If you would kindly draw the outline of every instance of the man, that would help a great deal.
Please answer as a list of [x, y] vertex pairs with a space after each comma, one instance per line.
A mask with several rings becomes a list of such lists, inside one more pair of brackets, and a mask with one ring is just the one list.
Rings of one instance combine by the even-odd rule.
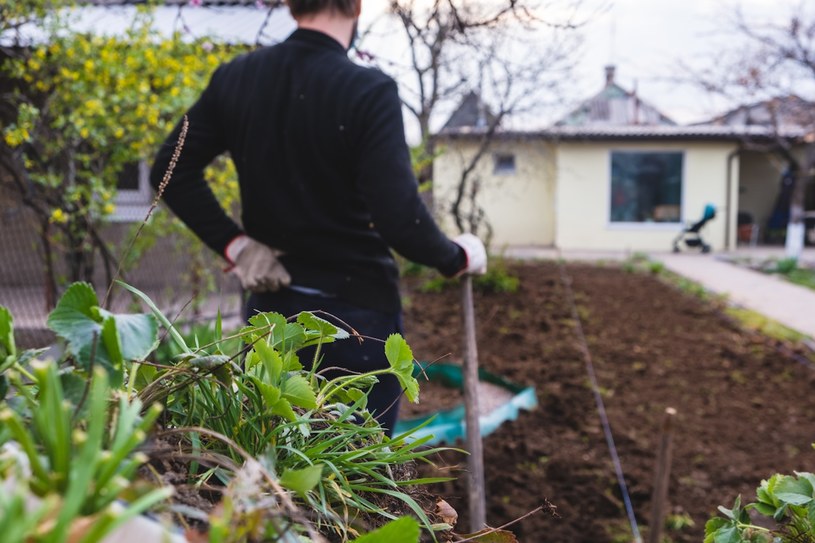
[[[483, 244], [469, 233], [452, 240], [441, 233], [419, 197], [404, 136], [400, 102], [395, 81], [378, 71], [353, 64], [347, 57], [361, 9], [361, 0], [288, 0], [288, 6], [299, 27], [285, 42], [243, 55], [216, 70], [206, 90], [188, 112], [189, 129], [177, 166], [163, 196], [168, 205], [208, 246], [231, 262], [244, 288], [251, 291], [246, 310], [248, 316], [259, 311], [275, 311], [289, 316], [305, 310], [322, 310], [347, 323], [364, 336], [383, 339], [401, 329], [401, 309], [398, 288], [398, 271], [389, 246], [410, 260], [434, 267], [447, 276], [486, 271], [486, 254]], [[229, 152], [239, 174], [243, 229], [226, 215], [203, 178], [203, 169], [222, 152]], [[326, 365], [358, 372], [387, 367], [383, 346], [379, 341], [341, 341], [324, 348]], [[367, 406], [389, 433], [397, 418], [400, 389], [396, 379], [387, 377], [374, 387]], [[159, 152], [151, 173], [152, 184], [157, 187], [168, 165], [181, 127], [180, 122]]]

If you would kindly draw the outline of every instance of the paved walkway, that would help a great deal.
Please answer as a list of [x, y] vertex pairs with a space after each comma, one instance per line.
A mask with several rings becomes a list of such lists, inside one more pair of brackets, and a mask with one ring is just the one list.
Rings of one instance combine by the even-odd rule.
[[[786, 281], [778, 277], [743, 268], [725, 261], [722, 255], [751, 258], [755, 261], [770, 258], [783, 258], [783, 248], [758, 248], [733, 251], [729, 253], [704, 255], [697, 253], [651, 253], [650, 258], [663, 262], [667, 269], [699, 283], [712, 292], [725, 295], [733, 303], [762, 314], [810, 337], [815, 337], [815, 291]], [[549, 248], [517, 247], [506, 250], [507, 257], [531, 259], [550, 259], [563, 258], [567, 260], [624, 260], [632, 255], [623, 252], [559, 251]], [[805, 264], [815, 263], [815, 249], [807, 248], [801, 259]]]

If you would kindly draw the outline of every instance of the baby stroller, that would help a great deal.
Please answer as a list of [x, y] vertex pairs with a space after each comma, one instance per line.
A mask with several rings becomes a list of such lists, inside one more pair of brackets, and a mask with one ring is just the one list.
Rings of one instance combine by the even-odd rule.
[[701, 236], [700, 232], [707, 222], [713, 219], [716, 214], [716, 210], [715, 206], [711, 204], [706, 204], [702, 218], [696, 222], [689, 225], [681, 231], [673, 241], [673, 252], [677, 254], [680, 250], [680, 245], [683, 239], [687, 247], [700, 248], [702, 253], [709, 253], [711, 249], [710, 245], [704, 242]]

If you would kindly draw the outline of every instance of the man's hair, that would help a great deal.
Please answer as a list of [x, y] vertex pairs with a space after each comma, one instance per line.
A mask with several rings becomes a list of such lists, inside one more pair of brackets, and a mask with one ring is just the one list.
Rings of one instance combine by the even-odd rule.
[[311, 14], [315, 14], [325, 10], [335, 11], [347, 16], [352, 17], [355, 15], [355, 11], [357, 0], [286, 0], [292, 16], [296, 17]]

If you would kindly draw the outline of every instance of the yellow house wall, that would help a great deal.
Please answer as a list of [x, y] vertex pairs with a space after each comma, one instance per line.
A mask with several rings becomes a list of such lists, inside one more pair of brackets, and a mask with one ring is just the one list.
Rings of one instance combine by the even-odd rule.
[[735, 239], [737, 197], [738, 193], [738, 159], [731, 161], [730, 201], [734, 212], [726, 213], [728, 158], [736, 145], [712, 142], [698, 143], [687, 142], [641, 143], [593, 142], [579, 143], [560, 143], [557, 150], [556, 246], [566, 249], [651, 251], [670, 250], [672, 240], [683, 227], [679, 224], [642, 223], [638, 224], [614, 224], [610, 222], [610, 157], [612, 151], [680, 151], [684, 153], [683, 174], [682, 215], [685, 222], [699, 220], [707, 202], [717, 206], [717, 217], [706, 225], [702, 233], [705, 240], [717, 251], [725, 247], [726, 222], [730, 223], [729, 234], [731, 246]]
[[[553, 147], [544, 141], [494, 141], [489, 152], [484, 155], [473, 173], [472, 178], [479, 181], [480, 187], [477, 199], [493, 229], [492, 248], [498, 250], [507, 245], [552, 245], [555, 240], [555, 169]], [[477, 147], [475, 143], [456, 140], [443, 143], [442, 154], [434, 160], [434, 198], [436, 214], [444, 229], [450, 234], [456, 231], [449, 212], [461, 172], [475, 154]], [[515, 154], [516, 171], [512, 174], [495, 174], [494, 169], [494, 157], [496, 153]]]

